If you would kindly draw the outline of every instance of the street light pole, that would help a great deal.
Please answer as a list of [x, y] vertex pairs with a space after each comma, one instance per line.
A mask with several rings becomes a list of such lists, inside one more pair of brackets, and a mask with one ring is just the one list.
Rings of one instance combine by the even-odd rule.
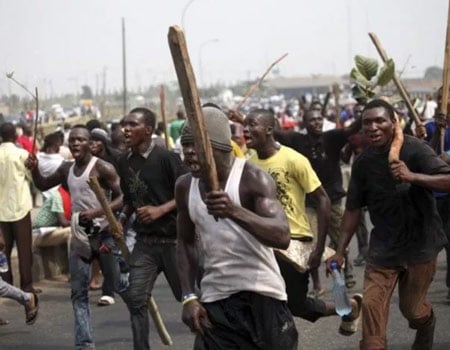
[[195, 0], [190, 0], [184, 7], [182, 11], [181, 20], [181, 26], [184, 32], [186, 33], [185, 24], [185, 15], [187, 11], [190, 6]]
[[220, 40], [216, 38], [205, 41], [201, 44], [199, 48], [199, 78], [200, 84], [202, 87], [204, 83], [203, 78], [203, 71], [202, 56], [202, 52], [203, 48], [209, 44], [214, 43], [216, 43]]

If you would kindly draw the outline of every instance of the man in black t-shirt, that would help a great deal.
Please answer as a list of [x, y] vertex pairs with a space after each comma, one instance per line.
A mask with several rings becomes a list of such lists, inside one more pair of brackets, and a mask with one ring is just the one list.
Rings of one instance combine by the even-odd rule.
[[433, 191], [450, 192], [450, 167], [441, 160], [430, 147], [418, 139], [406, 135], [401, 150], [399, 160], [389, 163], [388, 156], [393, 138], [396, 123], [394, 110], [391, 105], [382, 100], [374, 100], [365, 107], [362, 118], [363, 131], [368, 136], [369, 146], [353, 164], [345, 211], [341, 228], [342, 232], [336, 254], [328, 260], [328, 264], [333, 260], [342, 265], [345, 250], [359, 222], [361, 208], [367, 206], [374, 227], [371, 235], [364, 281], [363, 316], [361, 349], [386, 349], [386, 330], [391, 296], [398, 282], [400, 311], [409, 322], [410, 327], [417, 330], [415, 339], [412, 349], [423, 350], [432, 349], [435, 320], [432, 307], [426, 297], [428, 289], [435, 272], [437, 255], [447, 242], [433, 196]]
[[121, 156], [118, 160], [119, 175], [121, 179], [121, 187], [124, 194], [124, 206], [119, 217], [120, 222], [124, 228], [132, 213], [136, 213], [136, 219], [132, 226], [136, 233], [136, 243], [132, 252], [129, 263], [130, 268], [129, 287], [127, 291], [123, 296], [130, 311], [133, 335], [134, 349], [149, 349], [149, 320], [147, 303], [157, 277], [163, 271], [177, 301], [181, 301], [181, 288], [175, 264], [176, 232], [176, 206], [174, 196], [176, 178], [186, 172], [178, 155], [155, 145], [151, 138], [155, 125], [156, 116], [153, 112], [145, 108], [135, 108], [121, 122], [124, 132], [126, 145], [130, 148], [129, 152]]

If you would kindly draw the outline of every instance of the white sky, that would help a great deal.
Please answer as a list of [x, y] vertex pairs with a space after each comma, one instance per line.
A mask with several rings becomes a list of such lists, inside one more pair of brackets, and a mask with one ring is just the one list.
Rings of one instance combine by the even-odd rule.
[[[229, 83], [249, 78], [254, 79], [264, 71], [271, 62], [286, 52], [290, 54], [279, 66], [281, 76], [293, 76], [319, 74], [347, 74], [353, 65], [353, 55], [358, 54], [379, 58], [367, 34], [370, 30], [376, 33], [390, 57], [394, 58], [398, 70], [405, 68], [404, 76], [414, 77], [422, 76], [427, 67], [433, 65], [442, 66], [445, 38], [448, 1], [442, 0], [200, 0], [194, 0], [184, 13], [184, 23], [191, 60], [199, 83], [210, 84], [218, 81]], [[4, 73], [15, 70], [15, 77], [31, 88], [38, 85], [41, 96], [52, 93], [79, 92], [81, 84], [89, 84], [94, 91], [101, 86], [102, 70], [106, 68], [106, 90], [121, 89], [122, 79], [121, 36], [121, 17], [126, 19], [128, 89], [176, 80], [167, 40], [169, 25], [181, 24], [183, 11], [190, 0], [0, 0], [0, 94], [23, 93], [7, 80]]]

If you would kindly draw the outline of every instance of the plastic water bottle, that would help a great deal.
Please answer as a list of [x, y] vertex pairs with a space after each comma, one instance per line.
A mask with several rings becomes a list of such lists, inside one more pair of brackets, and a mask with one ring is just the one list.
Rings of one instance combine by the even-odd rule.
[[343, 316], [348, 315], [352, 312], [351, 304], [349, 299], [347, 293], [345, 282], [342, 272], [339, 271], [339, 267], [336, 261], [331, 261], [331, 268], [333, 279], [333, 292], [335, 304], [335, 308], [336, 312], [339, 316]]
[[9, 267], [6, 255], [2, 252], [0, 252], [0, 273], [4, 273], [8, 271], [9, 269]]

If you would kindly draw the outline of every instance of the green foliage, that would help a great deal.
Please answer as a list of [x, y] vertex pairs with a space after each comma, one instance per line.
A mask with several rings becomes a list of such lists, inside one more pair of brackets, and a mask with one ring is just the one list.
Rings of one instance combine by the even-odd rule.
[[352, 88], [352, 94], [355, 99], [366, 100], [366, 101], [373, 98], [380, 93], [382, 87], [388, 84], [393, 79], [395, 72], [395, 65], [392, 59], [389, 59], [380, 69], [377, 60], [359, 55], [355, 55], [354, 59], [356, 67], [351, 70], [350, 77], [355, 84]]
[[381, 86], [385, 86], [386, 85], [391, 81], [394, 76], [395, 72], [395, 65], [392, 59], [389, 59], [381, 69], [378, 76], [377, 81], [377, 85]]
[[378, 70], [378, 61], [375, 59], [365, 57], [360, 55], [355, 55], [354, 60], [356, 65], [356, 69], [369, 81], [377, 74]]

